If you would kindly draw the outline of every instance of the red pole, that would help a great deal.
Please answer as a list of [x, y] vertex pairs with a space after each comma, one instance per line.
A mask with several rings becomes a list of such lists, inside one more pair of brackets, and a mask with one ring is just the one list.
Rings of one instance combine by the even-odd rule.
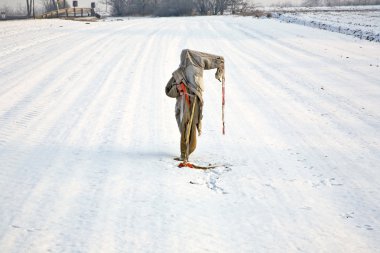
[[225, 134], [225, 121], [224, 116], [225, 100], [225, 79], [223, 76], [222, 83], [222, 132], [224, 136]]

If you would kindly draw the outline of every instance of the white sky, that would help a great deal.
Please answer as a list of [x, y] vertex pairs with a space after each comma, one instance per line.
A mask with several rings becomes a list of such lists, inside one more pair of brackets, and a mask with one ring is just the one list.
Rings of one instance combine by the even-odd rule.
[[[275, 3], [280, 3], [287, 2], [297, 4], [301, 2], [301, 0], [250, 0], [253, 2], [264, 6], [269, 5]], [[26, 1], [24, 0], [0, 0], [0, 7], [6, 5], [13, 8], [19, 6], [24, 6]], [[79, 7], [90, 7], [90, 3], [93, 2], [97, 3], [97, 8], [99, 5], [99, 1], [95, 0], [78, 0]], [[35, 4], [40, 3], [40, 0], [35, 0]], [[72, 0], [67, 1], [71, 4], [72, 4]]]

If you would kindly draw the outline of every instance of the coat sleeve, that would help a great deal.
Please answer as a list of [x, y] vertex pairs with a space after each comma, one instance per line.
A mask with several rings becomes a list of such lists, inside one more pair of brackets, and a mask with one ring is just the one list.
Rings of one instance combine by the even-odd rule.
[[219, 56], [207, 54], [206, 56], [202, 57], [202, 62], [205, 70], [211, 69], [215, 69], [216, 68], [217, 70], [215, 74], [215, 78], [220, 81], [222, 81], [222, 78], [224, 78], [224, 58], [221, 56]]
[[167, 96], [174, 98], [177, 98], [179, 95], [178, 91], [176, 87], [176, 83], [173, 77], [171, 77], [167, 84], [165, 88], [165, 92]]
[[222, 56], [218, 56], [209, 54], [203, 54], [202, 61], [202, 65], [205, 70], [213, 69], [222, 67], [224, 64], [224, 59]]
[[205, 70], [213, 69], [217, 68], [217, 72], [215, 74], [215, 78], [219, 80], [220, 82], [224, 76], [224, 57], [203, 52], [201, 52], [190, 50], [186, 49], [188, 50], [183, 50], [181, 57], [182, 61], [183, 61], [182, 65], [191, 64], [201, 68]]

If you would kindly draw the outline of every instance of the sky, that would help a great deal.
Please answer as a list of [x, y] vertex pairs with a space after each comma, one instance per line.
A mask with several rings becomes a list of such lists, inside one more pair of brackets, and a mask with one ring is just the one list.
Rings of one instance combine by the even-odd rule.
[[[287, 2], [297, 4], [302, 0], [250, 0], [253, 2], [264, 6], [269, 5], [276, 3], [282, 3]], [[20, 5], [24, 6], [26, 1], [24, 0], [0, 0], [0, 7], [1, 7], [5, 5], [14, 8]], [[90, 7], [90, 3], [93, 2], [97, 3], [98, 6], [99, 0], [78, 0], [79, 7]], [[39, 0], [35, 0], [36, 4], [42, 1]], [[70, 0], [67, 2], [72, 3], [72, 0]]]

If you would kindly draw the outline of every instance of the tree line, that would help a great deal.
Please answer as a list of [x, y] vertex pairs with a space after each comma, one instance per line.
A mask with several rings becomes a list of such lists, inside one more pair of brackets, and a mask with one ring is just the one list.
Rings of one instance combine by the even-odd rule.
[[[164, 16], [202, 15], [222, 15], [227, 12], [233, 14], [254, 14], [255, 10], [257, 6], [251, 4], [249, 0], [99, 0], [97, 1], [111, 7], [111, 14], [114, 16], [143, 15]], [[32, 18], [37, 13], [41, 13], [63, 8], [68, 8], [70, 0], [37, 0], [41, 7], [35, 10], [35, 0], [25, 0], [26, 4], [26, 8], [20, 5], [17, 9], [10, 8], [4, 5], [0, 7], [0, 11], [8, 14], [6, 15], [25, 15]], [[356, 5], [380, 5], [380, 0], [304, 0], [299, 6], [333, 6]], [[289, 2], [283, 2], [277, 6], [294, 6]]]
[[249, 8], [249, 2], [246, 0], [103, 0], [103, 2], [111, 6], [111, 14], [114, 16], [139, 15], [171, 16], [194, 15], [222, 15], [227, 11], [234, 14], [245, 10]]
[[70, 6], [67, 0], [40, 0], [41, 3], [44, 11], [47, 12], [59, 9], [65, 8], [69, 8]]

